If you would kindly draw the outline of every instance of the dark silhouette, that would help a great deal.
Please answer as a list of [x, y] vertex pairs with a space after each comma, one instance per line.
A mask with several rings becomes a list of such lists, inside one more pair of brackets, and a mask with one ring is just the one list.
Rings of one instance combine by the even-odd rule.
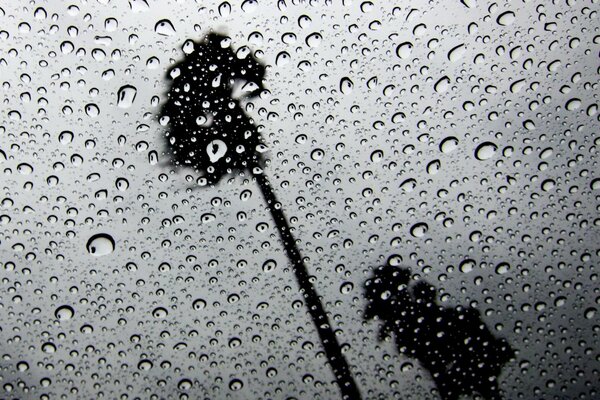
[[409, 357], [417, 359], [430, 373], [443, 400], [456, 400], [462, 395], [471, 395], [476, 392], [485, 398], [491, 400], [501, 400], [497, 380], [502, 368], [514, 355], [514, 351], [505, 339], [494, 337], [481, 319], [479, 312], [475, 308], [458, 306], [453, 308], [443, 307], [437, 304], [437, 295], [435, 287], [424, 281], [414, 282], [409, 269], [387, 265], [376, 268], [373, 277], [365, 282], [365, 292], [368, 303], [365, 312], [365, 319], [379, 319], [382, 323], [379, 334], [379, 341], [393, 335], [399, 352]]
[[274, 220], [309, 311], [344, 399], [360, 399], [360, 395], [323, 306], [315, 289], [279, 202], [267, 178], [262, 172], [263, 162], [261, 154], [265, 148], [254, 122], [245, 114], [240, 101], [234, 94], [239, 91], [246, 94], [242, 97], [248, 100], [259, 95], [264, 89], [262, 85], [265, 69], [252, 55], [247, 47], [239, 49], [235, 54], [230, 47], [230, 40], [225, 36], [210, 32], [202, 42], [187, 41], [184, 45], [185, 58], [171, 69], [168, 75], [171, 81], [168, 99], [161, 111], [160, 124], [168, 125], [166, 154], [173, 165], [190, 167], [201, 173], [205, 184], [214, 185], [225, 175], [248, 170], [255, 178]]

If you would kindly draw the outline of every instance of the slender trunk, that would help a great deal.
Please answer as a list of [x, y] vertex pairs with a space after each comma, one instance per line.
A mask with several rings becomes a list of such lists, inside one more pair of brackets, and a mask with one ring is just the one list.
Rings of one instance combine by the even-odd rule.
[[322, 344], [342, 395], [342, 398], [352, 400], [361, 398], [360, 394], [330, 323], [327, 315], [316, 291], [309, 279], [309, 274], [298, 249], [282, 209], [275, 205], [279, 203], [265, 174], [254, 174], [260, 188], [277, 227], [288, 257], [313, 321], [316, 327]]

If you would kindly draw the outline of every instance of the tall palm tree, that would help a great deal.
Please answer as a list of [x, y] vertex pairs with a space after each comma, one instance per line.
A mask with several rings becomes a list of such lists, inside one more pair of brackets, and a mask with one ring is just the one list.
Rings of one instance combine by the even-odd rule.
[[191, 167], [203, 175], [202, 180], [205, 185], [216, 185], [224, 175], [246, 170], [250, 171], [259, 186], [279, 233], [299, 286], [344, 399], [360, 399], [360, 395], [335, 334], [299, 251], [282, 208], [263, 170], [263, 153], [266, 149], [256, 127], [241, 107], [237, 92], [247, 99], [255, 97], [264, 89], [262, 85], [265, 69], [253, 56], [247, 47], [242, 47], [235, 52], [231, 49], [229, 37], [210, 32], [201, 42], [187, 41], [183, 47], [186, 57], [169, 71], [168, 76], [171, 82], [168, 98], [161, 111], [160, 123], [168, 127], [166, 135], [167, 143], [165, 152], [173, 165]]

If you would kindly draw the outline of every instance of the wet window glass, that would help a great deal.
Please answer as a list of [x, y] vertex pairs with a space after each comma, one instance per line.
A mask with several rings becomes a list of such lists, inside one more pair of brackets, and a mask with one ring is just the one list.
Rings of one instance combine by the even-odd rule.
[[53, 2], [33, 1], [0, 3], [0, 381], [2, 399], [595, 399], [599, 397], [598, 288], [600, 181], [598, 171], [598, 87], [600, 42], [597, 0], [528, 1], [246, 0], [234, 1], [100, 0]]

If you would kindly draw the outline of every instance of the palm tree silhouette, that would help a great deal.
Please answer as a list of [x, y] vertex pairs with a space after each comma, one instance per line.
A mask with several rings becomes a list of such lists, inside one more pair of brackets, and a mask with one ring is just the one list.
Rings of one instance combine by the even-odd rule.
[[478, 393], [486, 400], [502, 400], [498, 379], [503, 367], [515, 356], [515, 352], [506, 339], [496, 337], [483, 320], [478, 310], [469, 306], [443, 307], [437, 303], [437, 288], [425, 281], [412, 279], [410, 268], [393, 266], [388, 264], [375, 268], [372, 277], [366, 281], [364, 287], [367, 304], [364, 316], [366, 320], [376, 319], [382, 322], [377, 339], [382, 340], [393, 336], [398, 351], [405, 356], [416, 359], [429, 371], [442, 400], [457, 400], [462, 396]]
[[214, 185], [225, 175], [249, 169], [259, 186], [279, 233], [299, 286], [344, 399], [360, 399], [360, 395], [335, 334], [299, 251], [281, 206], [263, 170], [263, 153], [266, 149], [255, 125], [245, 113], [235, 92], [241, 92], [246, 99], [254, 98], [263, 91], [262, 81], [265, 73], [265, 67], [255, 59], [247, 47], [242, 47], [235, 52], [231, 49], [229, 37], [212, 32], [208, 34], [201, 42], [187, 40], [183, 47], [185, 57], [168, 72], [171, 83], [167, 100], [160, 112], [160, 123], [168, 127], [166, 135], [167, 143], [165, 153], [173, 165], [190, 167], [202, 174], [201, 184]]

